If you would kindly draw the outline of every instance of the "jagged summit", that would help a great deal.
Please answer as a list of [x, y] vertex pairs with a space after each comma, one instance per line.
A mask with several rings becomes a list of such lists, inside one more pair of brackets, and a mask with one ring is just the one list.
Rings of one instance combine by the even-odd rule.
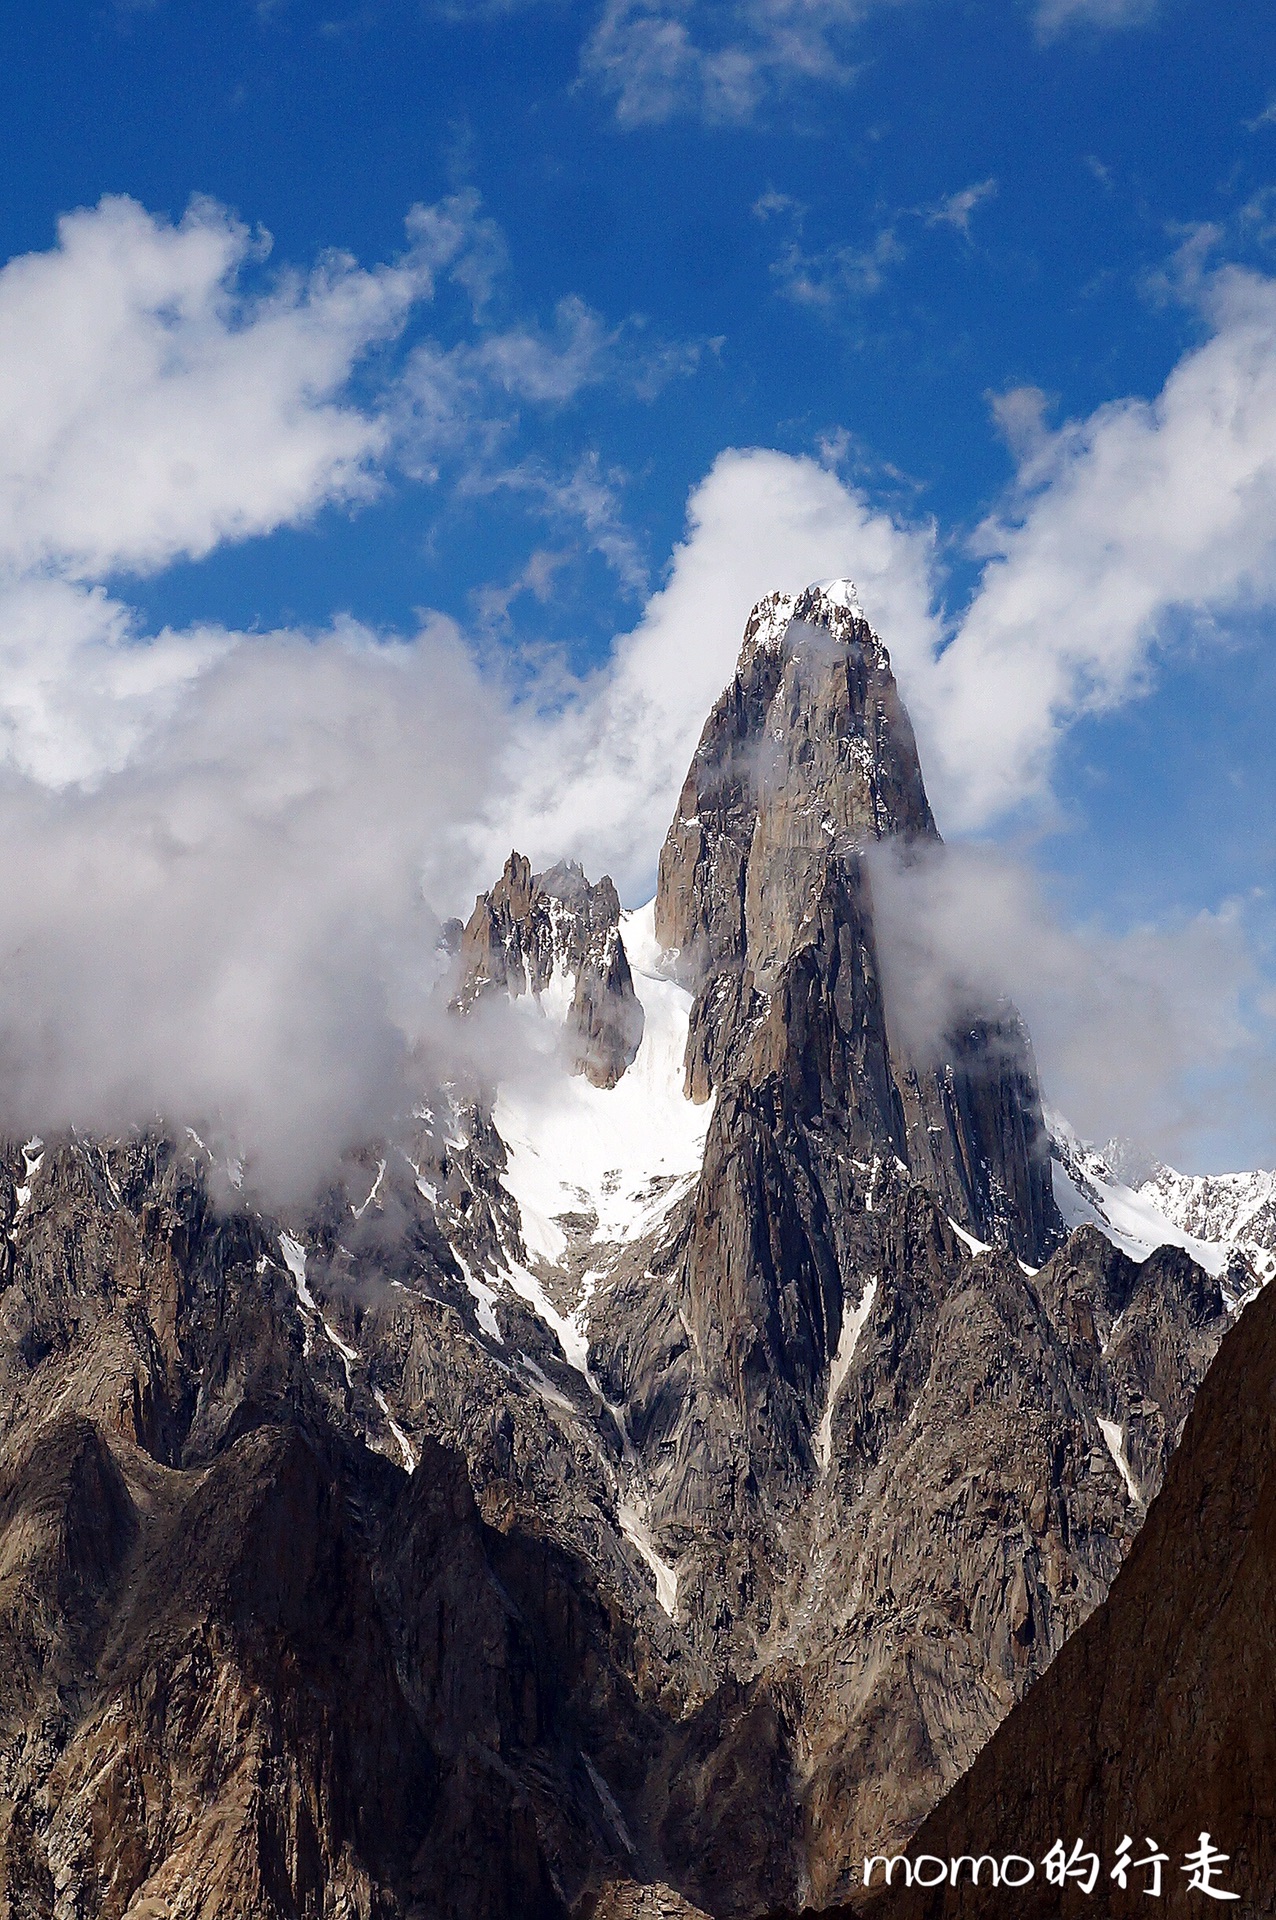
[[1198, 1265], [1221, 1279], [1230, 1304], [1238, 1307], [1276, 1274], [1276, 1173], [1262, 1170], [1194, 1176], [1180, 1173], [1127, 1141], [1109, 1141], [1101, 1149], [1081, 1139], [1061, 1115], [1047, 1111], [1046, 1120], [1051, 1138], [1054, 1197], [1069, 1229], [1092, 1225], [1135, 1260], [1143, 1260], [1159, 1246], [1181, 1245]]
[[1031, 1045], [1013, 1008], [976, 1009], [930, 1058], [915, 1061], [890, 1024], [877, 951], [871, 877], [862, 855], [874, 842], [938, 842], [912, 729], [883, 647], [864, 617], [849, 580], [762, 599], [750, 617], [737, 669], [706, 722], [660, 857], [654, 928], [680, 979], [695, 995], [687, 1057], [688, 1088], [697, 1099], [737, 1078], [758, 1086], [778, 1075], [824, 1109], [835, 1103], [857, 1154], [889, 1154], [944, 1198], [955, 1218], [981, 1240], [1007, 1245], [1037, 1264], [1059, 1240]]
[[910, 722], [898, 694], [886, 651], [873, 633], [846, 582], [833, 589], [813, 586], [798, 595], [774, 594], [759, 602], [750, 617], [736, 672], [706, 722], [659, 860], [656, 935], [677, 957], [679, 975], [693, 989], [722, 969], [750, 970], [757, 985], [766, 988], [792, 953], [813, 910], [832, 855], [887, 837], [937, 839]]
[[499, 882], [479, 897], [459, 942], [461, 978], [455, 1001], [462, 1012], [489, 991], [504, 990], [514, 997], [527, 993], [550, 1005], [564, 1022], [572, 1067], [597, 1086], [612, 1087], [635, 1058], [643, 1033], [643, 1014], [619, 930], [620, 900], [609, 876], [591, 886], [578, 862], [562, 862], [535, 876], [526, 857], [512, 851]]
[[813, 583], [798, 594], [777, 591], [761, 598], [747, 618], [737, 674], [756, 652], [782, 648], [794, 624], [822, 629], [838, 640], [873, 649], [885, 666], [890, 667], [886, 650], [868, 622], [852, 581], [843, 578]]

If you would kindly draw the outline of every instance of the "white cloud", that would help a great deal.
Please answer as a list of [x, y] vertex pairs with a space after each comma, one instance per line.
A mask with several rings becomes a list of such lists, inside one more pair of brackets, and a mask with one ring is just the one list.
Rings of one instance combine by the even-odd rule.
[[998, 188], [998, 181], [991, 177], [943, 198], [925, 214], [929, 225], [949, 225], [965, 237], [969, 236], [971, 216], [977, 207], [996, 195]]
[[716, 0], [608, 0], [582, 53], [582, 73], [615, 99], [617, 119], [625, 126], [658, 123], [686, 113], [717, 124], [750, 120], [767, 94], [815, 80], [844, 85], [852, 76], [843, 51], [846, 33], [878, 0]]
[[1007, 994], [1027, 1019], [1047, 1097], [1089, 1138], [1123, 1134], [1170, 1161], [1193, 1165], [1219, 1143], [1210, 1137], [1222, 1111], [1240, 1095], [1251, 1120], [1251, 1145], [1270, 1155], [1276, 1142], [1276, 1102], [1250, 1089], [1251, 1067], [1272, 1057], [1271, 1023], [1254, 1015], [1248, 1002], [1258, 977], [1244, 916], [1237, 906], [1114, 934], [1094, 925], [1066, 927], [1034, 872], [1005, 852], [966, 844], [900, 863], [886, 847], [873, 860], [874, 902], [888, 1005], [896, 1026], [923, 1055], [953, 1022]]
[[157, 1114], [211, 1128], [252, 1154], [256, 1176], [284, 1197], [300, 1192], [349, 1145], [402, 1117], [441, 1037], [429, 994], [438, 970], [429, 905], [474, 879], [463, 827], [490, 791], [501, 696], [481, 681], [455, 633], [436, 621], [411, 643], [386, 647], [359, 632], [241, 637], [151, 723], [125, 765], [90, 788], [58, 792], [11, 776], [0, 783], [0, 814], [8, 864], [0, 902], [0, 1124], [113, 1128]]
[[[505, 431], [494, 398], [559, 407], [587, 382], [624, 377], [641, 392], [664, 349], [567, 301], [548, 332], [490, 321], [505, 263], [502, 238], [469, 193], [411, 212], [403, 260], [370, 272], [333, 257], [308, 274], [264, 274], [265, 246], [222, 209], [201, 201], [176, 227], [121, 199], [63, 220], [56, 248], [0, 269], [0, 818], [8, 865], [0, 916], [0, 1124], [112, 1126], [160, 1113], [214, 1124], [254, 1152], [258, 1173], [280, 1193], [310, 1179], [345, 1145], [389, 1123], [443, 1041], [429, 991], [436, 969], [431, 901], [447, 910], [489, 877], [480, 823], [499, 805], [510, 702], [448, 623], [435, 617], [409, 642], [383, 643], [349, 623], [327, 632], [245, 636], [212, 628], [152, 635], [102, 577], [157, 569], [373, 492], [389, 460], [447, 450], [470, 475]], [[432, 415], [393, 364], [374, 397], [356, 402], [349, 382], [360, 355], [394, 335], [446, 274], [478, 317], [457, 353], [430, 343], [410, 365], [442, 368]], [[607, 474], [587, 455], [562, 481], [540, 480], [543, 510], [571, 514], [619, 569], [639, 567]], [[518, 589], [543, 594], [556, 561], [548, 554], [524, 570]]]
[[1052, 404], [1050, 396], [1036, 386], [1022, 385], [988, 397], [995, 423], [1021, 468], [1026, 467], [1043, 453], [1049, 442], [1049, 430], [1046, 416]]
[[949, 227], [969, 242], [971, 217], [977, 208], [997, 193], [998, 182], [991, 178], [941, 198], [934, 204], [898, 208], [883, 219], [872, 239], [863, 244], [837, 242], [823, 247], [809, 248], [803, 239], [808, 208], [791, 197], [769, 189], [751, 209], [763, 221], [779, 219], [789, 226], [790, 236], [769, 268], [783, 295], [798, 304], [827, 313], [880, 291], [890, 269], [905, 258], [908, 248], [900, 233], [916, 227]]
[[1155, 399], [1118, 401], [1053, 433], [1032, 431], [1014, 497], [981, 529], [980, 543], [988, 558], [977, 593], [946, 649], [934, 663], [919, 662], [903, 685], [928, 750], [928, 771], [941, 811], [952, 824], [978, 825], [1048, 792], [1053, 750], [1061, 732], [1080, 715], [1110, 709], [1138, 692], [1175, 622], [1198, 625], [1276, 599], [1276, 280], [1229, 268], [1208, 281], [1201, 296], [1213, 336], [1182, 358]]
[[635, 318], [613, 326], [578, 296], [567, 296], [557, 303], [550, 329], [526, 322], [504, 328], [488, 327], [475, 338], [445, 348], [436, 340], [425, 341], [410, 354], [400, 388], [412, 438], [430, 453], [472, 441], [481, 425], [481, 437], [492, 444], [511, 432], [518, 419], [503, 403], [520, 402], [543, 409], [564, 408], [586, 390], [606, 385], [616, 392], [650, 400], [671, 379], [694, 372], [702, 354], [698, 342], [675, 345], [647, 338], [643, 324]]
[[[477, 672], [460, 634], [436, 619], [411, 641], [389, 646], [352, 627], [324, 635], [167, 635], [146, 643], [121, 604], [65, 584], [10, 632], [9, 691], [0, 706], [0, 825], [11, 862], [0, 917], [0, 1119], [11, 1125], [105, 1124], [159, 1110], [214, 1124], [253, 1152], [258, 1175], [282, 1195], [297, 1191], [346, 1144], [388, 1125], [446, 1046], [431, 1011], [432, 913], [463, 910], [516, 844], [539, 865], [573, 854], [636, 902], [651, 890], [656, 855], [707, 710], [731, 674], [748, 608], [765, 592], [851, 571], [910, 697], [938, 724], [948, 686], [931, 599], [936, 555], [929, 530], [902, 528], [814, 461], [761, 450], [725, 452], [689, 500], [687, 534], [633, 632], [617, 640], [610, 662], [582, 682], [544, 674], [518, 696]], [[1200, 1136], [1203, 1073], [1233, 1067], [1248, 1042], [1240, 1002], [1254, 975], [1241, 923], [1230, 913], [1117, 939], [1060, 929], [1028, 874], [968, 849], [896, 886], [880, 875], [893, 992], [921, 1033], [970, 992], [1012, 991], [1030, 1017], [1051, 1094], [1088, 1131], [1130, 1130], [1166, 1153]], [[556, 562], [545, 554], [514, 587], [543, 593]], [[1007, 711], [984, 680], [990, 727]]]
[[853, 571], [864, 604], [896, 649], [925, 658], [930, 653], [930, 532], [902, 530], [814, 461], [754, 448], [723, 453], [689, 500], [687, 536], [674, 553], [666, 585], [652, 596], [635, 631], [617, 641], [610, 663], [549, 715], [527, 706], [515, 721], [510, 758], [512, 794], [492, 824], [490, 861], [502, 858], [512, 838], [536, 861], [578, 856], [591, 872], [611, 871], [624, 897], [634, 904], [652, 891], [657, 854], [704, 719], [733, 671], [748, 613], [759, 597], [778, 588], [798, 590], [812, 580]]
[[[687, 533], [637, 625], [583, 683], [549, 672], [518, 697], [478, 673], [457, 632], [437, 619], [407, 643], [382, 645], [360, 631], [249, 637], [212, 630], [146, 636], [123, 599], [93, 584], [91, 568], [142, 568], [280, 523], [374, 483], [402, 415], [350, 400], [348, 370], [445, 271], [487, 313], [494, 244], [472, 199], [419, 215], [404, 263], [369, 274], [345, 262], [246, 293], [253, 266], [245, 232], [212, 208], [170, 228], [123, 202], [74, 218], [56, 250], [0, 272], [0, 411], [11, 429], [0, 456], [0, 820], [10, 868], [0, 902], [0, 1119], [22, 1126], [172, 1113], [223, 1119], [282, 1187], [402, 1106], [430, 1028], [431, 914], [463, 906], [516, 843], [541, 864], [571, 854], [641, 898], [706, 713], [730, 675], [749, 608], [763, 593], [849, 572], [892, 651], [943, 822], [976, 826], [1048, 791], [1053, 746], [1073, 719], [1136, 694], [1173, 623], [1276, 600], [1276, 282], [1231, 269], [1203, 284], [1211, 337], [1186, 354], [1154, 401], [1124, 400], [1052, 433], [1035, 389], [1001, 397], [998, 414], [1021, 459], [1016, 491], [981, 532], [987, 565], [969, 609], [948, 631], [934, 615], [935, 543], [930, 529], [902, 526], [814, 461], [756, 449], [724, 452], [689, 500]], [[1083, 1126], [1141, 1125], [1129, 1083], [1187, 1128], [1192, 1115], [1154, 1074], [1158, 1032], [1184, 1085], [1209, 1053], [1232, 1058], [1248, 956], [1228, 916], [1112, 946], [1088, 935], [1026, 939], [1035, 909], [1027, 882], [974, 877], [980, 938], [943, 938], [971, 969], [1017, 954], [1009, 983], [1039, 1031], [1056, 1093]], [[547, 330], [484, 324], [464, 355], [413, 360], [441, 372], [433, 444], [482, 428], [493, 395], [558, 406], [614, 351], [615, 330], [572, 306]], [[619, 514], [613, 475], [588, 457], [561, 476], [525, 463], [488, 464], [484, 485], [523, 485], [550, 515], [573, 517], [636, 590], [643, 565]], [[482, 617], [499, 626], [517, 592], [545, 592], [557, 558], [544, 553]], [[1122, 986], [1096, 1009], [1085, 982], [1102, 969]], [[194, 477], [175, 503], [165, 460], [188, 459]], [[1192, 996], [1203, 979], [1219, 983], [1215, 1028]], [[926, 914], [944, 926], [955, 909], [940, 887]], [[118, 366], [92, 333], [96, 310]], [[225, 396], [241, 379], [255, 405]]]
[[788, 243], [769, 269], [782, 293], [797, 304], [828, 312], [848, 299], [855, 300], [878, 292], [889, 268], [904, 258], [904, 249], [893, 224], [880, 229], [870, 244], [860, 247], [848, 244], [838, 244], [808, 252], [796, 241]]
[[[435, 479], [445, 462], [471, 472], [491, 461], [519, 431], [519, 404], [550, 412], [604, 383], [643, 400], [696, 366], [700, 350], [650, 339], [634, 318], [613, 326], [576, 296], [560, 300], [549, 327], [493, 319], [496, 291], [509, 277], [504, 239], [471, 189], [408, 212], [406, 250], [397, 262], [367, 271], [343, 255], [326, 257], [309, 273], [262, 271], [269, 244], [213, 202], [198, 200], [176, 226], [119, 197], [62, 218], [55, 248], [12, 260], [0, 270], [0, 575], [14, 580], [41, 571], [80, 581], [154, 571], [181, 557], [201, 559], [218, 545], [305, 522], [324, 504], [361, 502], [374, 495], [391, 460], [421, 479]], [[370, 349], [394, 338], [445, 277], [463, 290], [471, 307], [471, 334], [450, 345], [428, 337], [360, 404], [351, 396], [351, 377]]]
[[212, 203], [197, 202], [177, 226], [151, 216], [129, 199], [112, 199], [61, 220], [56, 249], [11, 260], [0, 272], [0, 566], [11, 573], [52, 566], [72, 577], [95, 578], [118, 570], [151, 571], [180, 555], [203, 556], [217, 544], [300, 522], [326, 501], [367, 497], [387, 441], [384, 422], [340, 399], [357, 358], [400, 327], [412, 303], [430, 291], [430, 262], [423, 252], [370, 273], [336, 257], [306, 276], [282, 275], [261, 295], [244, 292], [243, 277], [263, 249], [245, 227]]
[[152, 731], [176, 710], [183, 694], [233, 643], [215, 629], [144, 637], [131, 609], [103, 591], [60, 580], [35, 577], [0, 586], [0, 762], [49, 788], [92, 784], [125, 766]]
[[[789, 97], [806, 85], [845, 86], [855, 77], [852, 32], [871, 14], [897, 0], [606, 0], [581, 53], [581, 75], [614, 101], [617, 120], [625, 127], [661, 124], [678, 117], [694, 117], [711, 124], [743, 124], [755, 118], [771, 99]], [[1046, 41], [1079, 24], [1112, 30], [1144, 22], [1154, 14], [1159, 0], [1035, 0], [1033, 14], [1039, 39]]]
[[1035, 15], [1038, 32], [1043, 39], [1049, 39], [1071, 26], [1082, 24], [1109, 29], [1116, 29], [1140, 24], [1151, 18], [1157, 10], [1158, 0], [1038, 0]]

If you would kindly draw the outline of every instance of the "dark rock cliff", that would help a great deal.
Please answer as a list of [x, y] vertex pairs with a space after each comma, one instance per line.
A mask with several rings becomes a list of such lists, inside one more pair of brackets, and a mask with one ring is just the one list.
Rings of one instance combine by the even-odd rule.
[[[1131, 1835], [1135, 1860], [1164, 1852], [1158, 1911], [1184, 1915], [1210, 1908], [1254, 1920], [1276, 1911], [1276, 1738], [1267, 1706], [1276, 1690], [1276, 1297], [1269, 1288], [1246, 1311], [1225, 1340], [1198, 1395], [1160, 1492], [1109, 1595], [911, 1840], [908, 1856], [931, 1855], [925, 1874], [962, 1855], [1021, 1856], [1036, 1868], [1031, 1882], [1013, 1894], [992, 1886], [987, 1865], [976, 1889], [965, 1866], [956, 1887], [906, 1892], [897, 1867], [893, 1892], [878, 1892], [836, 1912], [908, 1920], [1014, 1912], [1031, 1918], [1087, 1912], [1117, 1915], [1143, 1911], [1153, 1882], [1150, 1869], [1130, 1870], [1124, 1888], [1111, 1877], [1121, 1839]], [[1041, 1863], [1060, 1837], [1069, 1855], [1076, 1841], [1099, 1856], [1100, 1870], [1091, 1893], [1072, 1881], [1065, 1892], [1049, 1882]], [[1183, 1863], [1198, 1850], [1203, 1832], [1220, 1856], [1211, 1896], [1193, 1888]]]

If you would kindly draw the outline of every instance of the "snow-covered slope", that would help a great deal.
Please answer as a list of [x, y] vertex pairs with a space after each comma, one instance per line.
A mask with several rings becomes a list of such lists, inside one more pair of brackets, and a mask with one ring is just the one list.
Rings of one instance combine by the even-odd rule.
[[[683, 1071], [691, 995], [662, 974], [652, 904], [621, 916], [621, 932], [645, 1021], [637, 1057], [613, 1088], [597, 1088], [582, 1076], [559, 1070], [525, 1083], [502, 1086], [493, 1115], [509, 1156], [504, 1182], [519, 1204], [525, 1244], [531, 1257], [557, 1264], [569, 1245], [563, 1216], [594, 1216], [593, 1240], [600, 1243], [628, 1242], [650, 1231], [694, 1181], [702, 1163], [712, 1104], [695, 1105], [683, 1093]], [[547, 1041], [552, 1044], [555, 1008], [524, 1000], [529, 1018], [544, 1019]]]
[[1163, 1215], [1197, 1238], [1235, 1248], [1249, 1260], [1259, 1278], [1266, 1283], [1276, 1272], [1276, 1173], [1264, 1170], [1192, 1177], [1160, 1165], [1140, 1191], [1159, 1208]]
[[1253, 1288], [1246, 1285], [1241, 1262], [1247, 1263], [1257, 1281], [1265, 1283], [1276, 1274], [1276, 1173], [1262, 1172], [1191, 1176], [1155, 1163], [1147, 1177], [1134, 1186], [1121, 1179], [1112, 1162], [1130, 1159], [1114, 1142], [1102, 1151], [1081, 1139], [1060, 1114], [1047, 1114], [1053, 1145], [1052, 1177], [1055, 1199], [1067, 1228], [1094, 1225], [1134, 1260], [1141, 1262], [1161, 1245], [1181, 1245], [1203, 1269], [1217, 1276], [1237, 1275], [1231, 1291], [1241, 1299]]

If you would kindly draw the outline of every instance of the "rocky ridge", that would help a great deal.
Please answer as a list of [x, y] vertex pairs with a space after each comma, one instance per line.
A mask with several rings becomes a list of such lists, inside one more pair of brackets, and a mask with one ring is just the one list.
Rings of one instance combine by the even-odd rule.
[[15, 1916], [176, 1912], [182, 1886], [200, 1913], [509, 1916], [698, 1908], [724, 1917], [841, 1893], [867, 1843], [911, 1833], [1106, 1593], [1152, 1499], [1229, 1313], [1220, 1282], [1173, 1248], [1134, 1263], [1094, 1229], [1064, 1239], [1029, 1040], [1011, 1007], [975, 1007], [922, 1059], [894, 1032], [876, 945], [869, 846], [936, 837], [911, 735], [883, 648], [843, 583], [763, 603], [749, 623], [736, 674], [706, 724], [645, 914], [624, 915], [612, 886], [564, 865], [537, 876], [518, 854], [454, 939], [456, 1017], [500, 995], [547, 1064], [525, 1084], [442, 1086], [395, 1138], [359, 1149], [301, 1218], [255, 1206], [192, 1132], [5, 1147], [0, 1195], [8, 1251], [0, 1301], [0, 1623], [14, 1676], [0, 1726], [0, 1895]]
[[1047, 1117], [1051, 1135], [1053, 1194], [1068, 1226], [1092, 1224], [1138, 1260], [1165, 1243], [1181, 1245], [1198, 1264], [1219, 1276], [1231, 1303], [1237, 1308], [1276, 1274], [1276, 1174], [1266, 1171], [1185, 1176], [1118, 1140], [1101, 1149], [1081, 1140], [1058, 1114]]
[[459, 933], [460, 981], [455, 1004], [465, 1012], [487, 993], [502, 992], [515, 997], [528, 992], [540, 1003], [549, 998], [563, 1026], [569, 1070], [581, 1072], [594, 1086], [613, 1087], [636, 1056], [644, 1021], [619, 928], [620, 900], [609, 877], [591, 886], [577, 863], [563, 863], [534, 876], [527, 860], [514, 852], [496, 886], [478, 900], [470, 920]]

